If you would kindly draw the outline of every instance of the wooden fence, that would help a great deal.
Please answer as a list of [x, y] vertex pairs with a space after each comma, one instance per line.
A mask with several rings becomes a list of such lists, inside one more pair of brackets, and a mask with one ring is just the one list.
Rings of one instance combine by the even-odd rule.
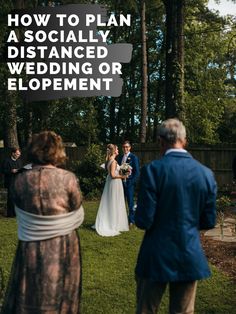
[[[193, 157], [208, 167], [211, 168], [215, 175], [217, 182], [219, 186], [231, 185], [233, 176], [232, 173], [232, 163], [233, 159], [236, 155], [236, 144], [219, 144], [217, 145], [192, 145], [187, 148]], [[151, 144], [133, 144], [132, 151], [139, 157], [141, 166], [155, 159], [160, 158], [159, 148], [158, 144]], [[67, 148], [67, 154], [69, 158], [69, 162], [82, 159], [86, 151], [86, 147], [77, 147], [73, 148]]]
[[[214, 173], [219, 186], [224, 186], [232, 184], [232, 161], [236, 153], [236, 144], [219, 144], [217, 145], [191, 145], [186, 149], [192, 154], [194, 158], [198, 160], [205, 165], [211, 168]], [[132, 151], [139, 157], [141, 166], [151, 161], [160, 157], [158, 144], [147, 143], [149, 144], [133, 144]], [[67, 168], [70, 168], [71, 164], [75, 161], [82, 160], [86, 152], [86, 147], [66, 147], [66, 150], [68, 158], [67, 164]], [[7, 155], [4, 149], [0, 149], [0, 163]], [[104, 150], [105, 153], [105, 147]]]
[[[192, 155], [196, 159], [208, 167], [214, 172], [217, 182], [219, 186], [231, 185], [233, 176], [232, 171], [232, 163], [233, 159], [236, 155], [236, 144], [219, 144], [217, 145], [190, 145], [187, 149]], [[152, 160], [160, 157], [158, 144], [138, 144], [133, 146], [133, 151], [139, 156], [141, 164], [144, 164]]]

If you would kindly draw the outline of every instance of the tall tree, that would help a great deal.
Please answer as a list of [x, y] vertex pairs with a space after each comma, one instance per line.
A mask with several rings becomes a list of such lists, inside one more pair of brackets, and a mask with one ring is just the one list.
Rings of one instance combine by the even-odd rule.
[[148, 79], [147, 72], [147, 45], [146, 40], [147, 42], [146, 33], [146, 2], [145, 0], [141, 0], [141, 26], [142, 46], [142, 94], [141, 115], [141, 121], [140, 138], [140, 142], [145, 144], [146, 140], [147, 120], [147, 110], [148, 92], [147, 83]]
[[[4, 139], [4, 145], [6, 148], [15, 147], [19, 147], [17, 128], [17, 102], [18, 96], [16, 92], [12, 91], [7, 91], [6, 89], [5, 93], [6, 97], [6, 101], [5, 103], [6, 107], [5, 114], [5, 118]], [[23, 9], [24, 7], [24, 0], [14, 0], [13, 3], [13, 8], [18, 10], [19, 9]], [[19, 37], [19, 33], [18, 31], [18, 35]]]
[[4, 147], [6, 148], [19, 147], [18, 137], [17, 128], [17, 112], [16, 108], [17, 98], [17, 94], [14, 92], [8, 92], [8, 96], [6, 98], [5, 105], [4, 134]]
[[184, 44], [184, 16], [185, 0], [178, 0], [177, 3], [177, 8], [176, 12], [177, 16], [177, 57], [176, 78], [176, 93], [177, 103], [178, 109], [177, 107], [178, 116], [183, 120], [185, 119], [184, 98]]
[[219, 142], [219, 136], [217, 130], [222, 120], [226, 98], [225, 80], [228, 75], [226, 69], [226, 54], [227, 44], [226, 19], [216, 15], [207, 9], [205, 2], [201, 0], [197, 0], [193, 5], [186, 6], [185, 41], [185, 98], [186, 126], [189, 132], [188, 140], [193, 143], [215, 143]]
[[183, 103], [184, 75], [184, 39], [183, 35], [184, 19], [184, 0], [163, 0], [166, 10], [166, 77], [165, 101], [166, 103], [166, 118], [174, 117], [183, 115]]

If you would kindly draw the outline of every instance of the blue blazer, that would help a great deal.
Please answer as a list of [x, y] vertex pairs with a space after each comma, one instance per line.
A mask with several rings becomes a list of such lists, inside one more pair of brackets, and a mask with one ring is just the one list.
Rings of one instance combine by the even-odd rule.
[[[138, 157], [136, 155], [132, 153], [130, 153], [127, 158], [126, 163], [128, 163], [132, 168], [132, 172], [130, 176], [126, 179], [126, 184], [128, 185], [135, 184], [140, 174], [140, 170], [139, 161]], [[118, 164], [121, 165], [123, 157], [123, 155], [119, 156], [118, 157]]]
[[216, 184], [211, 170], [204, 166], [194, 159], [189, 153], [171, 152], [160, 159], [154, 161], [143, 167], [141, 174], [140, 183], [141, 183], [135, 218], [135, 222], [138, 227], [146, 230], [139, 254], [136, 269], [136, 274], [140, 277], [146, 278], [152, 281], [164, 282], [187, 281], [196, 280], [210, 276], [210, 272], [207, 261], [201, 246], [199, 233], [199, 229], [209, 229], [214, 227], [216, 216]]

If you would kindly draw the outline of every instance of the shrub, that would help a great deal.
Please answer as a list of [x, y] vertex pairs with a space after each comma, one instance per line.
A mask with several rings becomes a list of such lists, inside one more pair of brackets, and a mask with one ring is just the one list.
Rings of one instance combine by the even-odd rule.
[[105, 157], [103, 152], [100, 146], [95, 144], [91, 144], [86, 153], [82, 161], [75, 162], [73, 167], [75, 172], [79, 179], [80, 183], [81, 190], [83, 194], [86, 199], [93, 199], [100, 198], [105, 183], [105, 179], [107, 174], [105, 170], [101, 166], [105, 161]]
[[217, 211], [217, 222], [219, 223], [220, 227], [221, 239], [225, 238], [224, 237], [224, 223], [225, 217], [224, 212], [226, 208], [230, 206], [231, 202], [230, 198], [227, 196], [221, 196], [221, 197], [217, 199], [216, 203]]
[[225, 209], [231, 205], [231, 201], [229, 197], [227, 196], [221, 196], [221, 197], [217, 199], [216, 204], [217, 209], [218, 213], [219, 211], [224, 212]]

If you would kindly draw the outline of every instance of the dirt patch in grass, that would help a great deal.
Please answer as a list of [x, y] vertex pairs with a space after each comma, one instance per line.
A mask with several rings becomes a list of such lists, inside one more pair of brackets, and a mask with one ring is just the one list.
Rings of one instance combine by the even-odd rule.
[[[202, 245], [209, 262], [215, 266], [226, 274], [233, 280], [236, 282], [236, 243], [234, 242], [226, 242], [215, 240], [209, 237], [205, 236], [204, 237], [204, 232], [201, 232], [201, 237]], [[235, 218], [236, 216], [236, 211], [232, 208], [228, 208], [225, 212], [225, 217]]]

